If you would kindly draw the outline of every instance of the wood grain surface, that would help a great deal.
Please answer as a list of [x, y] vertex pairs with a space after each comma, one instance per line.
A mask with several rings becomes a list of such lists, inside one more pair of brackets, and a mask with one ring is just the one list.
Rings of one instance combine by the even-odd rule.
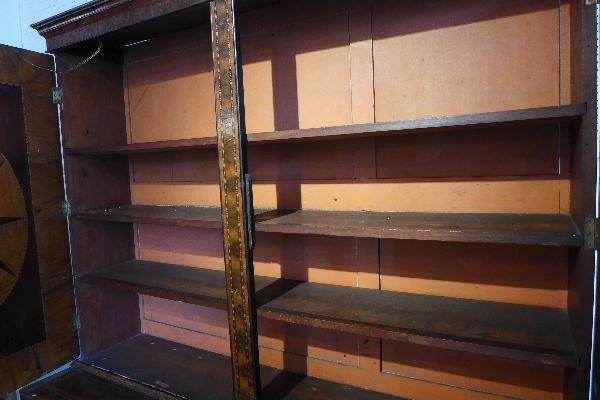
[[[259, 315], [267, 318], [361, 334], [367, 336], [390, 339], [432, 346], [530, 361], [550, 365], [575, 366], [576, 359], [566, 311], [555, 308], [501, 303], [338, 286], [256, 276], [256, 299]], [[224, 272], [144, 261], [132, 261], [80, 276], [83, 282], [111, 285], [143, 294], [202, 305], [209, 305], [223, 308], [226, 302]]]
[[74, 307], [67, 235], [66, 218], [61, 214], [64, 196], [58, 126], [56, 107], [52, 103], [51, 90], [54, 74], [33, 67], [25, 60], [51, 69], [54, 63], [49, 56], [0, 45], [0, 82], [21, 86], [23, 110], [26, 119], [25, 132], [27, 144], [27, 156], [23, 166], [29, 175], [33, 220], [35, 224], [35, 238], [45, 325], [45, 339], [16, 353], [0, 358], [0, 393], [6, 393], [73, 359], [78, 351], [75, 329], [73, 323]]
[[[396, 239], [410, 239], [467, 242], [533, 244], [563, 246], [579, 246], [582, 242], [582, 235], [568, 214], [489, 214], [475, 213], [471, 214], [457, 213], [400, 213], [302, 210], [278, 210], [268, 211], [256, 210], [256, 230], [264, 232], [291, 233]], [[214, 207], [193, 207], [147, 206], [132, 205], [112, 208], [82, 211], [76, 214], [76, 218], [121, 222], [142, 222], [150, 224], [162, 224], [186, 227], [220, 228], [219, 209]]]

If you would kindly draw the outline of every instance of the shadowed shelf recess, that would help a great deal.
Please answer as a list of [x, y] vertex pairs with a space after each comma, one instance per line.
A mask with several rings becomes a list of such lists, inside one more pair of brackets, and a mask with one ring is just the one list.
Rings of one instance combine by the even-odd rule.
[[[424, 345], [529, 361], [538, 363], [574, 367], [577, 361], [566, 310], [554, 308], [433, 296], [303, 282], [256, 276], [256, 299], [259, 316], [279, 320], [394, 340], [407, 341]], [[225, 281], [224, 272], [161, 263], [134, 260], [82, 275], [78, 279], [82, 282], [115, 286], [144, 294], [196, 304], [226, 307]]]
[[[586, 113], [586, 104], [575, 104], [546, 107], [474, 114], [446, 117], [441, 117], [340, 126], [256, 133], [247, 135], [249, 144], [332, 139], [437, 132], [447, 130], [459, 130], [496, 127], [501, 126], [522, 126], [563, 121], [573, 121], [578, 119]], [[216, 147], [216, 136], [209, 137], [150, 142], [97, 147], [75, 148], [66, 149], [66, 154], [77, 155], [121, 155], [153, 152], [195, 150], [203, 148]]]
[[[395, 239], [406, 239], [469, 242], [527, 244], [565, 246], [578, 246], [582, 244], [582, 236], [569, 214], [490, 214], [375, 212], [303, 210], [277, 210], [269, 211], [255, 210], [256, 231], [269, 232]], [[122, 222], [139, 222], [190, 227], [221, 228], [220, 209], [213, 207], [187, 207], [165, 206], [126, 205], [117, 207], [84, 211], [75, 213], [75, 217], [82, 219]]]
[[[150, 388], [164, 393], [162, 398], [178, 399], [229, 400], [233, 398], [231, 370], [230, 361], [228, 357], [176, 343], [155, 337], [139, 334], [83, 360], [81, 365], [49, 385], [28, 388], [20, 397], [30, 400], [40, 400], [65, 398], [74, 399], [124, 399], [137, 400], [159, 398], [153, 392], [151, 398], [141, 394]], [[399, 398], [350, 386], [299, 375], [264, 366], [260, 369], [263, 386], [262, 400], [309, 400], [330, 399], [393, 400]], [[138, 391], [131, 390], [122, 386], [134, 386]], [[112, 380], [115, 384], [105, 382]]]
[[76, 366], [68, 370], [63, 374], [57, 377], [53, 377], [49, 382], [43, 381], [38, 385], [34, 385], [25, 389], [20, 392], [20, 398], [27, 400], [48, 400], [65, 399], [98, 400], [111, 399], [134, 400], [150, 400], [154, 398], [144, 394], [115, 383], [103, 379], [81, 368], [76, 363]]

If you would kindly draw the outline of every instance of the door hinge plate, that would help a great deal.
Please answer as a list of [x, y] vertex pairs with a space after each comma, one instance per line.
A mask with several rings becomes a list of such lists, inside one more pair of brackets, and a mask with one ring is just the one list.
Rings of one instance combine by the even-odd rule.
[[78, 313], [76, 313], [73, 318], [73, 324], [76, 331], [80, 331], [81, 329], [81, 321], [80, 317]]
[[586, 217], [584, 224], [585, 224], [584, 231], [584, 247], [588, 249], [594, 249], [596, 250], [600, 248], [600, 242], [599, 238], [600, 230], [600, 219], [593, 217]]
[[52, 90], [52, 98], [53, 104], [62, 104], [62, 96], [63, 98], [62, 88], [58, 87], [53, 87]]
[[65, 200], [62, 204], [62, 213], [64, 217], [69, 218], [71, 215], [71, 206], [69, 202]]

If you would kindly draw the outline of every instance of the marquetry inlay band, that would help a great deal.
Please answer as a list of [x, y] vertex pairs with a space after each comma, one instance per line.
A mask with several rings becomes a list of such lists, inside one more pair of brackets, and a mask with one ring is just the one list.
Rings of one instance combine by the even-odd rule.
[[253, 307], [253, 273], [251, 251], [248, 244], [247, 229], [245, 217], [246, 207], [250, 207], [244, 197], [243, 163], [242, 159], [245, 150], [243, 137], [241, 115], [237, 98], [241, 92], [238, 83], [241, 79], [239, 75], [234, 22], [234, 7], [233, 0], [215, 0], [211, 5], [211, 17], [213, 41], [213, 55], [215, 86], [216, 114], [220, 176], [220, 184], [224, 242], [224, 251], [227, 291], [229, 305], [228, 309], [234, 392], [235, 399], [253, 400], [257, 398], [259, 387], [258, 356], [255, 311]]

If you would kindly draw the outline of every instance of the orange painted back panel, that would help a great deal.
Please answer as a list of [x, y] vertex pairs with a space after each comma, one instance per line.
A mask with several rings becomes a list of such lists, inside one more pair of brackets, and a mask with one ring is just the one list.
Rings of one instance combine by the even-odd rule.
[[[241, 16], [241, 32], [247, 133], [536, 107], [570, 103], [568, 18], [558, 18], [557, 3], [549, 0], [458, 2], [341, 1], [282, 2]], [[255, 207], [393, 211], [560, 213], [569, 212], [568, 134], [557, 123], [519, 129], [505, 128], [319, 142], [250, 146], [249, 162], [254, 181]], [[258, 274], [333, 284], [565, 308], [568, 278], [567, 250], [543, 247], [400, 241], [258, 233], [254, 267]], [[562, 369], [391, 342], [270, 321], [259, 320], [261, 363], [416, 399], [492, 399], [505, 398], [562, 399], [564, 373]], [[134, 142], [210, 136], [215, 132], [210, 36], [207, 29], [194, 29], [127, 48], [125, 68], [129, 141]], [[219, 205], [216, 149], [180, 153], [131, 156], [131, 188], [133, 204]], [[229, 350], [225, 312], [141, 296], [142, 330], [151, 334], [226, 354]], [[139, 258], [223, 270], [222, 239], [217, 230], [136, 225], [136, 250]], [[568, 15], [568, 6], [561, 5], [561, 16]]]

